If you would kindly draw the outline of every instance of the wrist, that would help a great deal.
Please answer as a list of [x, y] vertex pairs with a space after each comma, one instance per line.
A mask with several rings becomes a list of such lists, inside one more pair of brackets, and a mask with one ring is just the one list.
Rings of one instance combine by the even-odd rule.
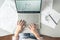
[[14, 34], [14, 37], [19, 37], [19, 35]]
[[19, 32], [15, 32], [14, 36], [17, 37], [19, 36]]
[[33, 34], [36, 35], [37, 33], [37, 31], [33, 31]]
[[35, 32], [34, 34], [37, 39], [39, 40], [40, 38], [40, 36], [38, 32]]
[[37, 38], [37, 40], [42, 40], [39, 38]]

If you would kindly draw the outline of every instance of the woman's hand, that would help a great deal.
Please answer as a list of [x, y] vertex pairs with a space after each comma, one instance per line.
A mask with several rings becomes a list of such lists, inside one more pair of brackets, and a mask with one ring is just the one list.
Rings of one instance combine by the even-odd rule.
[[23, 25], [25, 25], [25, 21], [23, 20], [21, 20], [17, 22], [17, 27], [15, 32], [15, 36], [18, 36], [20, 32], [22, 32], [25, 26]]
[[18, 31], [22, 31], [24, 29], [25, 25], [25, 21], [23, 20], [21, 20], [17, 22], [17, 29]]
[[30, 24], [29, 27], [30, 31], [34, 34], [36, 32], [37, 32], [36, 24]]
[[38, 32], [36, 26], [37, 28], [36, 24], [30, 24], [29, 27], [30, 31], [34, 34], [37, 39], [38, 40], [40, 40], [40, 34]]

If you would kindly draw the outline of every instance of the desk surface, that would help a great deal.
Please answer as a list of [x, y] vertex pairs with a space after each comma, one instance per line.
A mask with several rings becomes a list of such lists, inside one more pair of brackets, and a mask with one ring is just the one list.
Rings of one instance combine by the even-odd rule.
[[[6, 36], [0, 37], [0, 40], [12, 40], [12, 35], [8, 35]], [[44, 38], [42, 39], [47, 40], [60, 40], [60, 38], [54, 38], [56, 37], [52, 38], [54, 37], [43, 36]]]

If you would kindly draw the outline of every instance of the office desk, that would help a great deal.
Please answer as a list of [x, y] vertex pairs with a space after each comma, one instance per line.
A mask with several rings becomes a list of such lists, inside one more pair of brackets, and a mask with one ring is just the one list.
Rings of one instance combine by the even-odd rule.
[[[44, 40], [60, 40], [60, 38], [56, 37], [58, 38], [54, 37], [45, 36], [43, 34]], [[14, 36], [12, 34], [10, 35], [0, 37], [0, 40], [12, 40], [12, 36]]]
[[[12, 34], [11, 34], [8, 32], [0, 28], [0, 40], [12, 40]], [[11, 35], [8, 35], [9, 34]], [[4, 35], [5, 35], [5, 36], [4, 37]]]
[[0, 40], [12, 40], [12, 34], [10, 35], [0, 37]]

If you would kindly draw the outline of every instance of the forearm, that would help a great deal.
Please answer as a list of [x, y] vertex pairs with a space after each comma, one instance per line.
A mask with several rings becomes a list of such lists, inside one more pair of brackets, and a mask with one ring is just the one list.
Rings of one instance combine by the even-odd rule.
[[20, 34], [22, 30], [18, 31], [17, 29], [13, 37], [15, 38], [12, 38], [18, 40], [19, 38], [19, 32]]
[[17, 32], [18, 33], [14, 32], [16, 33], [13, 35], [13, 40], [19, 40], [19, 33]]
[[19, 36], [12, 36], [12, 40], [19, 40]]
[[39, 40], [40, 40], [40, 34], [38, 32], [34, 32], [35, 37]]
[[21, 32], [16, 31], [14, 35], [16, 37], [20, 35], [18, 34], [22, 32], [20, 31]]
[[15, 36], [19, 36], [19, 32], [20, 34], [22, 32], [22, 28], [19, 27], [22, 27], [18, 25], [15, 31], [14, 37]]
[[18, 40], [19, 38], [19, 34], [17, 33], [16, 32], [13, 36], [13, 40]]

